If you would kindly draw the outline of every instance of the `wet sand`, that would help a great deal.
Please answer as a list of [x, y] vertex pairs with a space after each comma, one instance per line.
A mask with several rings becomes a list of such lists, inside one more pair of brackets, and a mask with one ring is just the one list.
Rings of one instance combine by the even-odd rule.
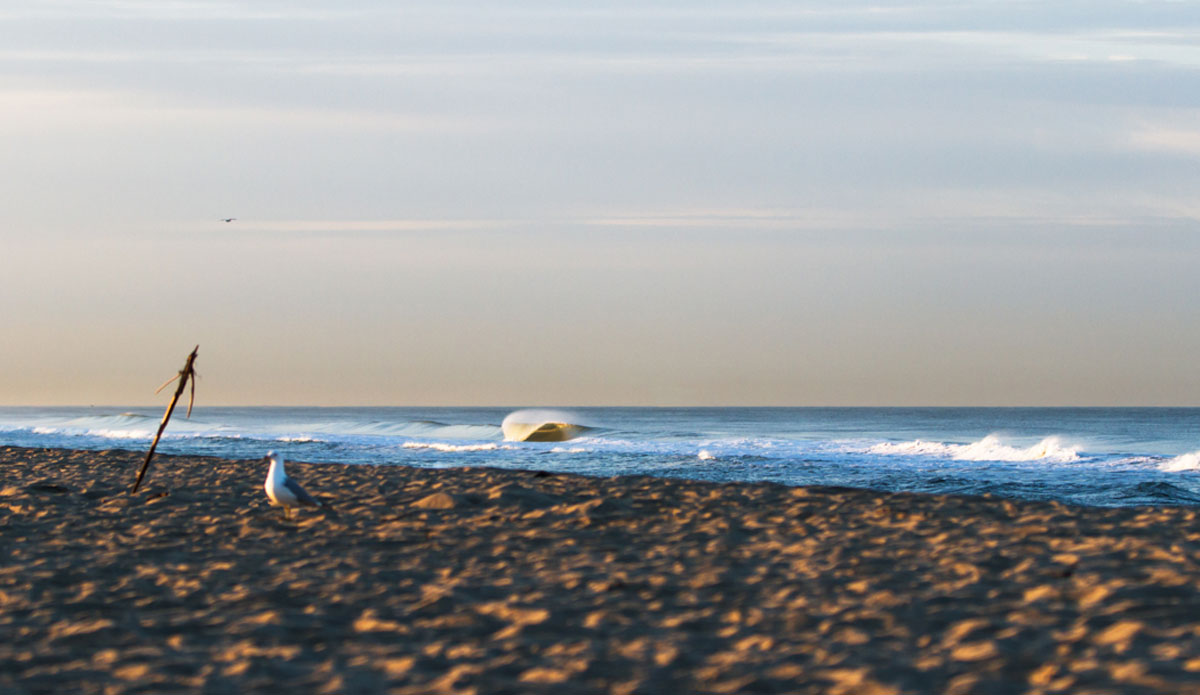
[[1100, 509], [1002, 500], [753, 484], [718, 484], [633, 477], [603, 479], [490, 469], [437, 470], [289, 463], [287, 472], [335, 507], [285, 518], [262, 494], [265, 464], [194, 457], [157, 457], [141, 493], [127, 493], [141, 460], [138, 453], [1, 448], [0, 464], [0, 691], [7, 693], [938, 693], [1200, 693], [1200, 526], [1195, 509]]

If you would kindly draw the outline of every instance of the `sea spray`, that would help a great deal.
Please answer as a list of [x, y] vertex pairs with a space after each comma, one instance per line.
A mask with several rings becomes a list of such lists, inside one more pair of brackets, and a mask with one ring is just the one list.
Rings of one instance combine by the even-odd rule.
[[1200, 470], [1200, 451], [1190, 453], [1181, 455], [1168, 460], [1164, 462], [1160, 465], [1160, 470], [1167, 472], [1173, 472], [1196, 471]]
[[1075, 448], [1065, 445], [1058, 436], [1046, 437], [1036, 444], [1026, 448], [1016, 447], [1002, 443], [997, 435], [992, 434], [970, 444], [951, 444], [919, 440], [897, 443], [882, 443], [868, 448], [869, 453], [887, 455], [929, 456], [960, 461], [985, 461], [1016, 462], [1041, 460], [1063, 463], [1079, 461], [1080, 457]]

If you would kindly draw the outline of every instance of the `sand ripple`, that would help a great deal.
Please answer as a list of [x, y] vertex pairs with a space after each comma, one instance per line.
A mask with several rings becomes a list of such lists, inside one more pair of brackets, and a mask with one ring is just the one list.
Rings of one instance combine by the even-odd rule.
[[286, 521], [261, 493], [264, 465], [193, 457], [160, 457], [140, 494], [128, 496], [139, 453], [0, 449], [0, 689], [6, 693], [245, 692], [381, 693], [1159, 693], [1200, 691], [1200, 530], [1194, 509], [1095, 509], [1040, 503], [754, 484], [719, 485], [638, 477], [600, 479], [517, 471], [289, 464], [289, 472], [334, 506]]

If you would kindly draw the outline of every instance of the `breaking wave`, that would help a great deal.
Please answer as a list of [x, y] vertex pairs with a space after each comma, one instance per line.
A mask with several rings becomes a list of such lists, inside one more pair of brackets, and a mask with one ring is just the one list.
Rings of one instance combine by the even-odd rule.
[[927, 456], [962, 461], [984, 461], [1017, 462], [1042, 460], [1063, 463], [1077, 462], [1081, 459], [1076, 449], [1066, 444], [1058, 437], [1048, 437], [1029, 447], [1023, 448], [1002, 443], [997, 435], [989, 435], [978, 441], [968, 444], [952, 444], [920, 440], [898, 443], [882, 443], [869, 448], [868, 453], [883, 455]]
[[[197, 417], [190, 419], [177, 416], [172, 419], [164, 437], [168, 439], [251, 439], [292, 443], [320, 443], [342, 440], [405, 438], [484, 440], [498, 440], [501, 436], [500, 427], [488, 424], [451, 424], [428, 420], [371, 421], [284, 421], [232, 425]], [[22, 426], [15, 423], [0, 427], [0, 431], [26, 431], [34, 435], [70, 438], [84, 437], [118, 441], [151, 440], [156, 432], [162, 417], [129, 413], [67, 418], [54, 418]]]
[[49, 423], [29, 427], [29, 431], [37, 435], [83, 435], [118, 440], [148, 439], [153, 437], [159, 423], [159, 419], [133, 413], [121, 413], [110, 415], [90, 416], [71, 418], [58, 418]]
[[571, 413], [554, 410], [528, 409], [513, 412], [504, 418], [501, 427], [505, 441], [566, 441], [577, 437], [593, 428], [579, 422], [578, 417]]
[[1165, 472], [1172, 472], [1195, 471], [1200, 470], [1200, 451], [1190, 453], [1181, 455], [1163, 462], [1160, 466], [1159, 469]]

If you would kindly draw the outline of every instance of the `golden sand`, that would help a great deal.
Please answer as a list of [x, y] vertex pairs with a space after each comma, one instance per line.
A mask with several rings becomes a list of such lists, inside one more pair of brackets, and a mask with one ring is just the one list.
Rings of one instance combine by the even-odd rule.
[[262, 493], [265, 464], [193, 457], [158, 457], [138, 495], [128, 495], [141, 454], [0, 448], [0, 690], [7, 693], [738, 693], [1200, 693], [1200, 526], [1194, 509], [1102, 509], [1004, 500], [755, 484], [716, 484], [639, 477], [599, 478], [487, 469], [432, 470], [288, 462], [288, 472], [334, 508], [301, 511], [288, 522]]

